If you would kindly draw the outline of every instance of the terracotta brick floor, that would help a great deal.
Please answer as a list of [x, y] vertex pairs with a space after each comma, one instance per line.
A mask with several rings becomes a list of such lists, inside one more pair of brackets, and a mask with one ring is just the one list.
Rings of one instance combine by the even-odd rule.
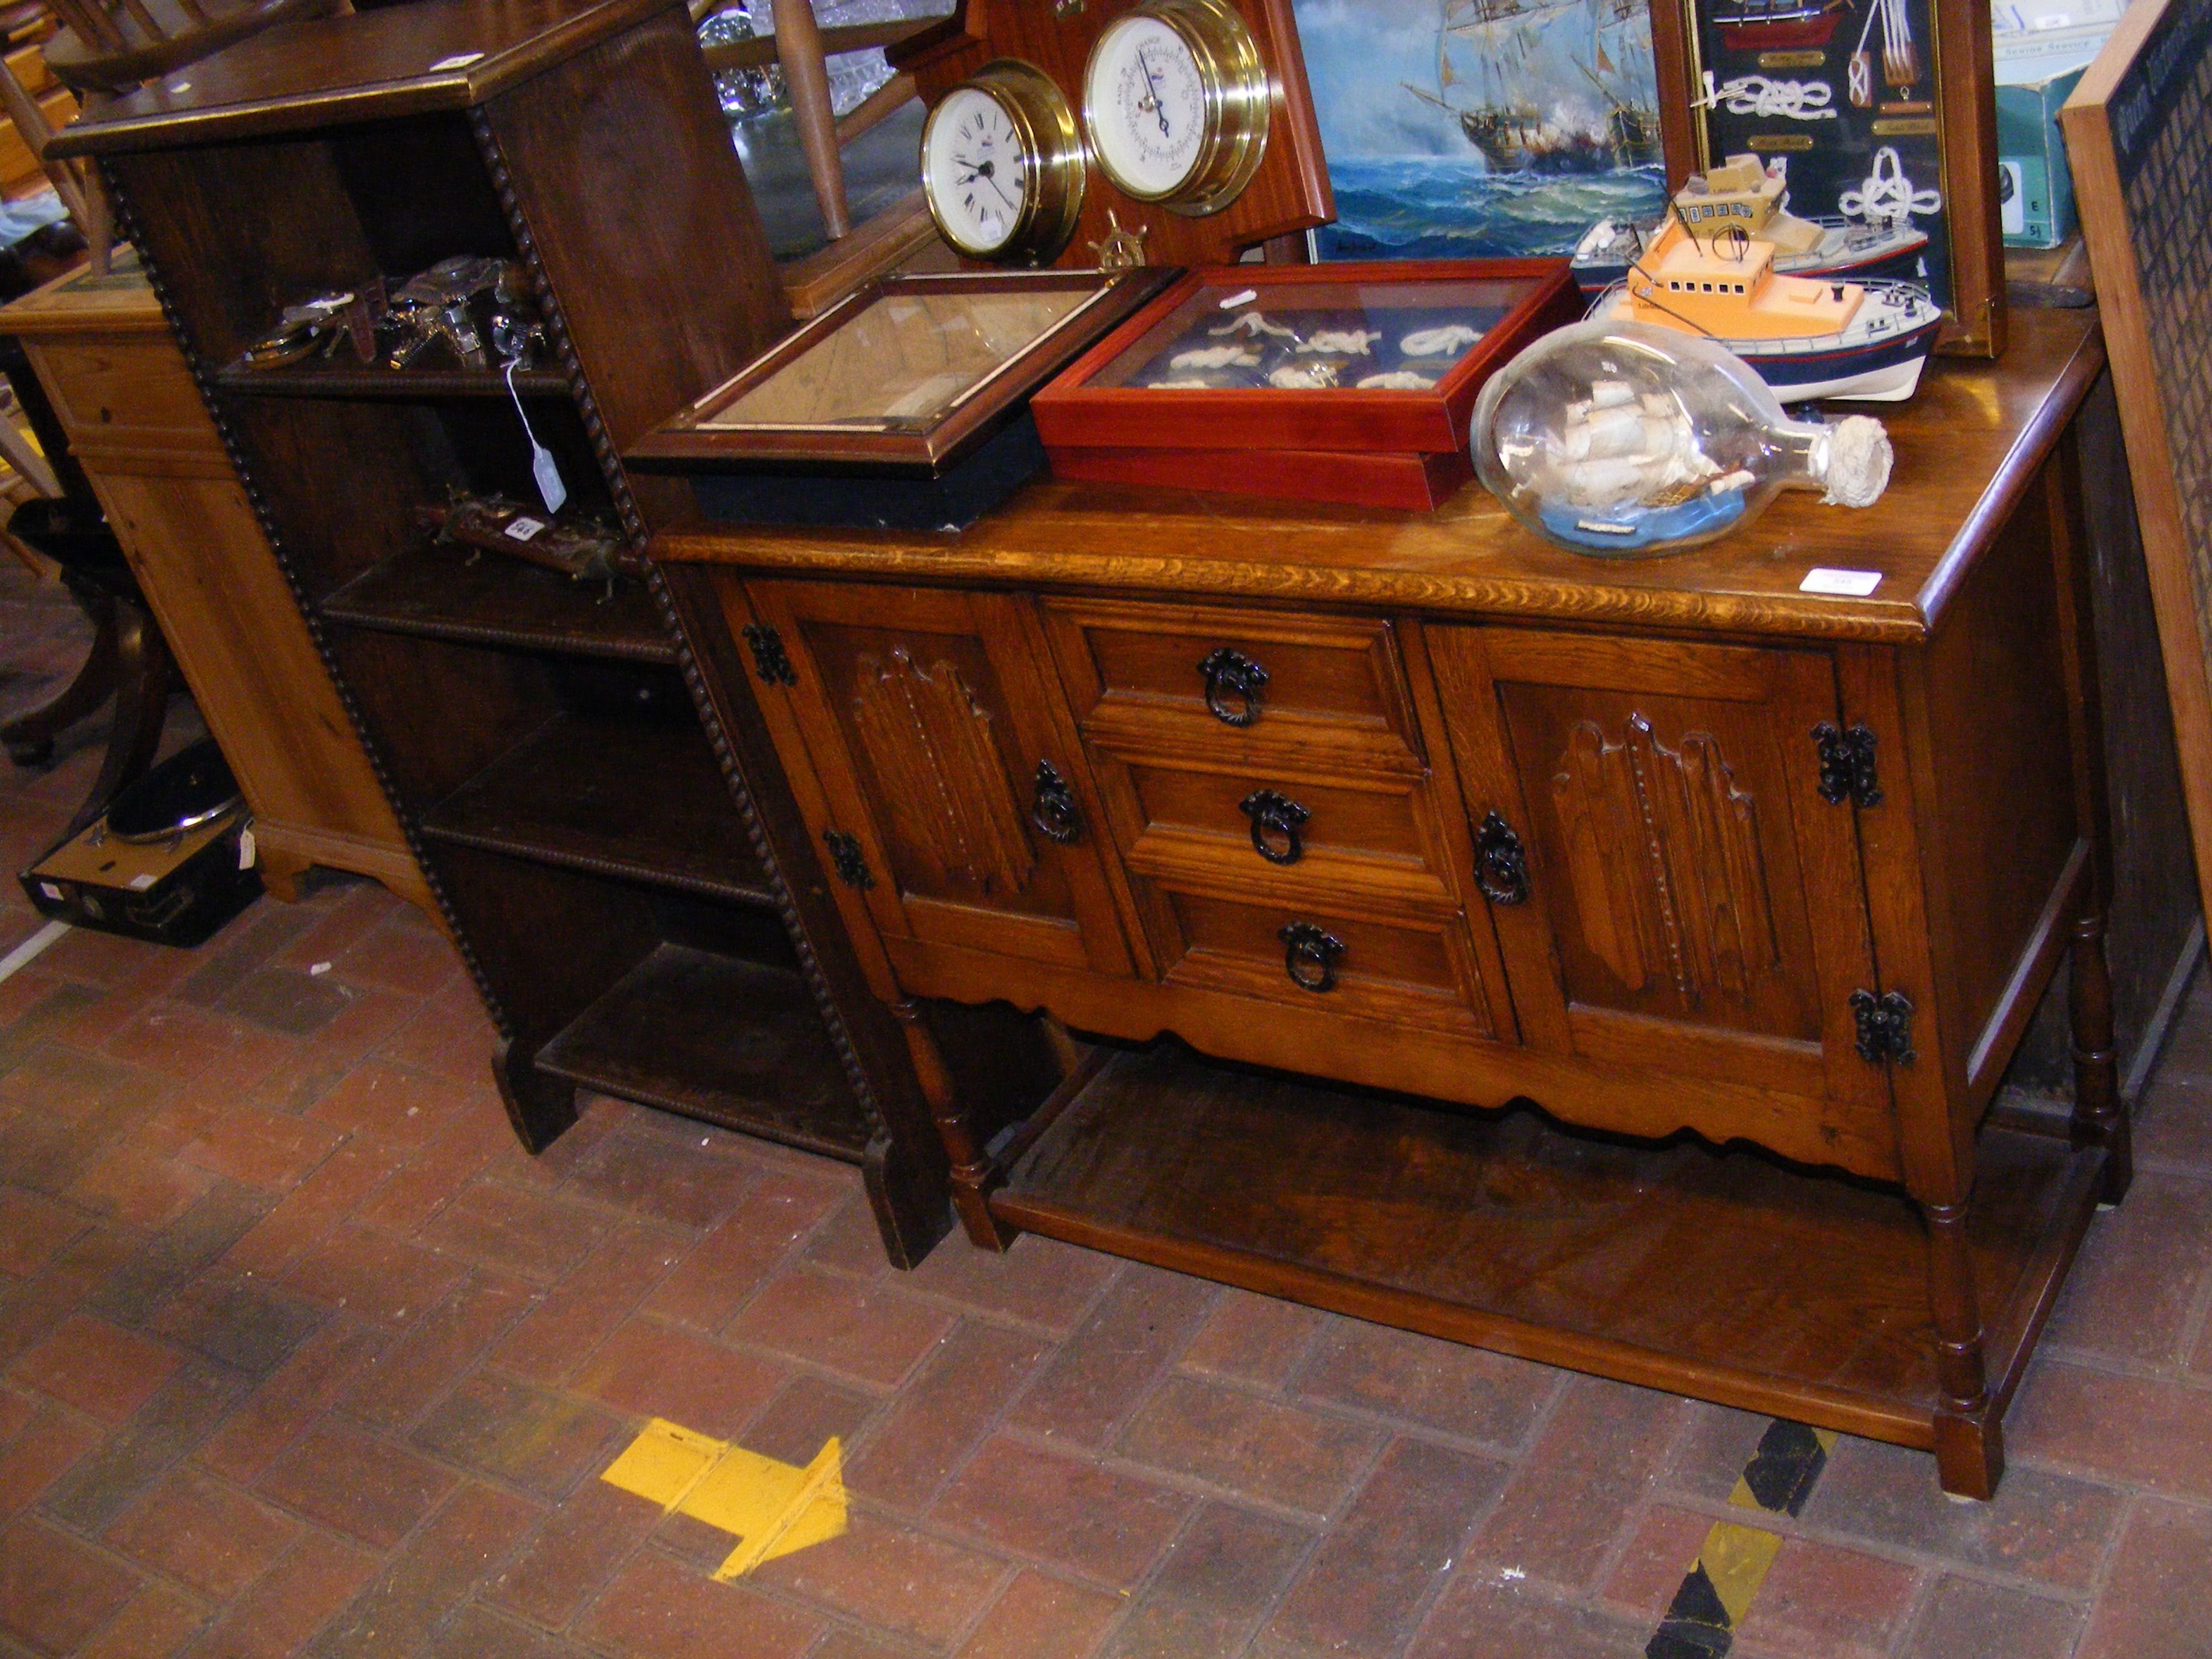
[[[885, 1269], [853, 1172], [604, 1100], [544, 1158], [518, 1151], [486, 1077], [486, 1027], [452, 952], [422, 920], [371, 885], [344, 884], [289, 908], [265, 900], [196, 953], [73, 934], [0, 987], [0, 1655], [653, 1659], [1135, 1655], [1558, 1659], [1639, 1654], [1765, 1425], [1762, 1419], [1352, 1322], [1030, 1237], [996, 1260], [951, 1239], [911, 1275]], [[1993, 1505], [1947, 1504], [1923, 1457], [1846, 1439], [1784, 1541], [1734, 1648], [1741, 1655], [2203, 1658], [2212, 1649], [2212, 1005], [2200, 986], [2142, 1112], [2141, 1178], [2125, 1209], [2101, 1218], [2009, 1427], [2012, 1467]], [[854, 1498], [850, 1532], [726, 1586], [709, 1577], [732, 1540], [596, 1479], [651, 1414], [796, 1462], [842, 1436]], [[19, 868], [84, 787], [94, 757], [83, 735], [56, 773], [0, 772], [0, 851]], [[0, 707], [21, 705], [68, 653], [8, 586]], [[0, 950], [36, 925], [9, 884], [0, 902]]]

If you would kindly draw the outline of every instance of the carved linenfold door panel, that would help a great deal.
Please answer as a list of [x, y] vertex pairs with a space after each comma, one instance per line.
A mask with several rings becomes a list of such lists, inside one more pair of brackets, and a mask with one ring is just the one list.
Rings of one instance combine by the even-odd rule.
[[[837, 900], [854, 925], [872, 929], [897, 958], [903, 942], [1005, 956], [1121, 975], [1132, 967], [1093, 837], [1085, 835], [1073, 744], [1061, 739], [1023, 601], [1000, 596], [871, 586], [758, 581], [725, 602], [747, 608], [746, 623], [772, 632], [787, 669], [756, 687], [787, 770], [807, 775], [801, 805], [832, 850]], [[1042, 823], [1037, 793], [1041, 766], [1059, 787]]]
[[1694, 1014], [1716, 998], [1748, 1003], [1765, 980], [1784, 969], [1753, 797], [1741, 789], [1716, 738], [1709, 731], [1688, 731], [1676, 750], [1660, 743], [1642, 712], [1632, 712], [1619, 736], [1610, 736], [1592, 719], [1576, 722], [1550, 783], [1565, 862], [1583, 942], [1629, 990], [1640, 993], [1656, 984], [1670, 993], [1680, 1014]]
[[1015, 896], [1027, 889], [1036, 865], [988, 708], [978, 702], [956, 661], [942, 657], [918, 665], [909, 647], [899, 644], [884, 654], [864, 651], [856, 655], [849, 714], [868, 779], [873, 781], [896, 846], [912, 861], [916, 885], [929, 891], [964, 891], [980, 901]]
[[1528, 902], [1492, 910], [1526, 1040], [1595, 1060], [1658, 1064], [1691, 1074], [1741, 1079], [1887, 1111], [1887, 1083], [1855, 1057], [1847, 998], [1853, 987], [1875, 981], [1853, 810], [1821, 799], [1812, 727], [1838, 716], [1834, 670], [1824, 653], [1496, 629], [1431, 628], [1426, 633], [1471, 822], [1498, 811], [1517, 836], [1527, 860]]

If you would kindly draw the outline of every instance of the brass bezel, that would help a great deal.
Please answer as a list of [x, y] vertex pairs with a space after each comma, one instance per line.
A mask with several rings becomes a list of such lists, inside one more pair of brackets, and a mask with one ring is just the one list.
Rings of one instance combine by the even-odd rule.
[[[1084, 124], [1101, 169], [1117, 189], [1135, 200], [1162, 204], [1181, 215], [1200, 218], [1222, 210], [1236, 201], [1255, 177], [1265, 155], [1273, 89], [1272, 79], [1256, 40], [1242, 16], [1226, 0], [1146, 0], [1107, 26], [1095, 42], [1083, 74]], [[1092, 101], [1092, 76], [1108, 37], [1131, 19], [1148, 16], [1166, 25], [1185, 41], [1200, 71], [1206, 103], [1206, 135], [1199, 158], [1185, 181], [1166, 191], [1149, 192], [1132, 187], [1116, 173], [1098, 139], [1100, 116]]]
[[951, 93], [932, 110], [922, 138], [922, 180], [932, 217], [945, 241], [964, 258], [1000, 264], [1047, 264], [1066, 247], [1077, 228], [1089, 176], [1083, 137], [1064, 94], [1044, 71], [1023, 60], [1008, 58], [993, 61], [954, 88], [979, 90], [999, 105], [1014, 129], [1028, 161], [1031, 183], [1008, 240], [996, 250], [978, 249], [963, 241], [950, 228], [939, 207], [927, 162], [930, 134]]

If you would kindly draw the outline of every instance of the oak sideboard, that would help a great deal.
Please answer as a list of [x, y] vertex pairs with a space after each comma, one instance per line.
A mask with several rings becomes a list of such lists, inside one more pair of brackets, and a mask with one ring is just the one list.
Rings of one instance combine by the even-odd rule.
[[[2124, 1193], [2130, 1148], [2111, 1055], [2103, 776], [2072, 418], [2105, 361], [2094, 313], [2027, 313], [2000, 362], [1939, 362], [1912, 404], [1886, 412], [1898, 454], [1888, 496], [1863, 513], [1788, 495], [1750, 530], [1672, 559], [1594, 561], [1540, 544], [1475, 488], [1419, 515], [1042, 482], [963, 533], [772, 529], [692, 519], [658, 535], [653, 550], [744, 703], [759, 707], [874, 991], [906, 1021], [973, 1240], [996, 1248], [1028, 1229], [1368, 1318], [1936, 1451], [1947, 1490], [1987, 1497], [2002, 1471], [2002, 1417], [2094, 1207]], [[1045, 1010], [1102, 1042], [1044, 1109], [988, 1141], [931, 1055], [920, 1008], [929, 999]], [[2063, 1134], [1989, 1112], [2006, 1060], [2069, 946], [2078, 1101]], [[1879, 574], [1864, 599], [1803, 591], [1816, 567]]]

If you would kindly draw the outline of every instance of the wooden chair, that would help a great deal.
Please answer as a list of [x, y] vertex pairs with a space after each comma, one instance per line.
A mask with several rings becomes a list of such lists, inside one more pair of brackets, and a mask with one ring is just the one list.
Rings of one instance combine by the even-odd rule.
[[226, 5], [218, 0], [48, 0], [64, 27], [46, 47], [46, 58], [57, 77], [82, 94], [117, 94], [192, 63], [260, 30], [291, 18], [323, 15], [344, 9], [343, 0], [252, 0]]
[[[835, 115], [827, 68], [830, 56], [895, 45], [947, 21], [937, 18], [823, 28], [809, 0], [772, 0], [775, 35], [719, 44], [705, 49], [708, 67], [714, 71], [781, 66], [829, 246], [785, 267], [783, 282], [794, 313], [802, 319], [817, 313], [863, 283], [908, 260], [935, 240], [934, 228], [920, 188], [857, 228], [852, 222], [841, 151], [919, 95], [912, 76], [899, 72], [842, 118]], [[732, 0], [694, 0], [695, 24], [727, 8]]]
[[116, 794], [149, 769], [158, 752], [169, 701], [181, 683], [167, 645], [121, 549], [107, 526], [89, 480], [69, 452], [66, 435], [17, 340], [0, 336], [0, 370], [13, 386], [47, 457], [29, 472], [42, 493], [13, 511], [7, 532], [60, 566], [62, 581], [94, 624], [94, 640], [72, 682], [42, 705], [0, 725], [0, 744], [16, 765], [40, 767], [52, 762], [59, 734], [113, 700], [114, 710], [100, 771], [65, 833], [72, 836], [94, 819]]
[[[227, 6], [216, 0], [48, 0], [64, 27], [45, 45], [44, 56], [55, 77], [76, 92], [88, 111], [141, 83], [186, 65], [278, 21], [345, 10], [348, 0], [248, 0]], [[112, 242], [112, 216], [94, 169], [82, 161], [46, 161], [45, 150], [52, 130], [13, 73], [0, 65], [0, 101], [86, 235], [94, 270], [105, 274]]]

